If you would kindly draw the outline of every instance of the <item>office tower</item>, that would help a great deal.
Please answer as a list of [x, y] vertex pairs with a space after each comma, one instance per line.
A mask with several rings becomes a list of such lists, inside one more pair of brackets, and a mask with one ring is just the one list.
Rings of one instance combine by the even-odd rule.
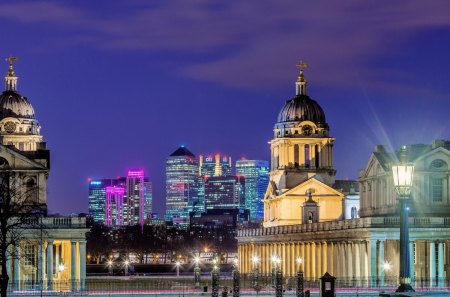
[[138, 224], [142, 226], [144, 224], [145, 214], [145, 200], [144, 191], [145, 187], [144, 182], [144, 170], [129, 170], [127, 176], [126, 183], [127, 195], [126, 199], [127, 211], [125, 218], [125, 225], [136, 225]]
[[205, 207], [208, 211], [208, 209], [221, 209], [244, 208], [245, 204], [245, 177], [233, 176], [229, 176], [218, 176], [214, 177], [204, 178], [204, 183]]
[[269, 179], [269, 165], [268, 161], [256, 160], [238, 160], [236, 163], [236, 175], [245, 177], [245, 208], [250, 210], [250, 217], [252, 220], [259, 219], [263, 219], [264, 215], [264, 206], [262, 201], [268, 185]]
[[152, 214], [153, 210], [153, 195], [152, 182], [149, 181], [148, 178], [145, 178], [144, 181], [144, 196], [145, 202], [144, 213], [145, 211], [144, 219], [150, 218]]
[[199, 156], [199, 174], [205, 177], [222, 176], [228, 176], [232, 174], [232, 168], [231, 157], [227, 156], [223, 156], [219, 154], [209, 155], [205, 157], [202, 155]]
[[105, 213], [104, 208], [105, 210], [106, 192], [106, 188], [104, 185], [102, 180], [93, 180], [89, 182], [89, 213], [95, 223], [105, 223]]
[[167, 158], [166, 165], [166, 213], [165, 217], [166, 221], [171, 221], [175, 226], [178, 225], [183, 228], [188, 226], [189, 216], [189, 204], [194, 205], [201, 203], [199, 195], [199, 165], [194, 154], [187, 149], [183, 144]]
[[110, 226], [122, 225], [123, 221], [123, 212], [125, 188], [122, 186], [106, 186], [106, 194], [105, 213], [104, 211], [105, 219], [105, 225]]

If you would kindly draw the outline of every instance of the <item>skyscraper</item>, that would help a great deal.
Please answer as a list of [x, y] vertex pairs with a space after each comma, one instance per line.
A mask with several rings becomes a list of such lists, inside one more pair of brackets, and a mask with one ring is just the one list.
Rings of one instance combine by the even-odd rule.
[[187, 149], [183, 144], [167, 158], [166, 165], [166, 212], [165, 219], [174, 223], [174, 225], [179, 225], [182, 227], [187, 227], [189, 219], [189, 204], [194, 205], [201, 204], [199, 193], [199, 165], [194, 154]]
[[236, 163], [236, 175], [245, 177], [245, 208], [250, 210], [250, 217], [252, 220], [257, 219], [263, 219], [264, 215], [264, 206], [262, 201], [269, 182], [269, 165], [268, 161], [256, 160], [238, 160]]
[[221, 209], [244, 208], [245, 204], [245, 179], [242, 175], [240, 178], [239, 176], [218, 176], [214, 177], [204, 178], [204, 184], [205, 206], [206, 209]]
[[199, 156], [199, 174], [205, 177], [222, 176], [228, 176], [232, 174], [232, 168], [231, 157], [218, 154], [213, 155], [209, 155], [205, 157], [202, 155]]
[[144, 221], [152, 212], [152, 183], [146, 178], [143, 170], [130, 170], [126, 177], [119, 177], [115, 179], [99, 179], [90, 181], [89, 186], [89, 212], [95, 223], [103, 223], [109, 226], [132, 225], [140, 224], [143, 225]]

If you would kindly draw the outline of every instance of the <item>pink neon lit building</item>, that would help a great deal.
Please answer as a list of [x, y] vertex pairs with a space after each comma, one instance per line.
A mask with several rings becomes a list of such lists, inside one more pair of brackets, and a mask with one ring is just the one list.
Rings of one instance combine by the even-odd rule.
[[129, 170], [127, 175], [127, 179], [126, 183], [127, 187], [127, 213], [126, 220], [125, 224], [130, 225], [136, 225], [138, 224], [142, 226], [144, 225], [145, 215], [145, 199], [144, 194], [145, 190], [144, 177], [144, 170]]
[[105, 221], [106, 226], [120, 225], [124, 224], [123, 223], [123, 212], [125, 188], [118, 186], [106, 186]]

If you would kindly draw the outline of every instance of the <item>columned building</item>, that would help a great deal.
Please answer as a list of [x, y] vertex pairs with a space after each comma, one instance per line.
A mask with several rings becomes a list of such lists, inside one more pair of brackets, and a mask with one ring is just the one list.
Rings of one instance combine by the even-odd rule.
[[[274, 265], [271, 259], [275, 256], [281, 258], [281, 269], [285, 275], [294, 275], [298, 269], [297, 259], [301, 258], [306, 279], [317, 280], [326, 272], [353, 285], [381, 285], [388, 281], [397, 282], [399, 273], [399, 205], [395, 195], [391, 167], [398, 159], [398, 152], [388, 152], [383, 146], [377, 146], [365, 168], [359, 173], [359, 187], [354, 186], [354, 181], [347, 183], [335, 180], [336, 171], [333, 166], [333, 148], [334, 138], [330, 136], [323, 109], [306, 94], [306, 83], [302, 68], [296, 84], [297, 94], [293, 99], [288, 100], [280, 112], [274, 128], [274, 139], [270, 141], [271, 163], [270, 181], [264, 199], [264, 222], [262, 228], [244, 228], [238, 231], [239, 268], [242, 273], [252, 273], [254, 268], [253, 257], [257, 256], [261, 262], [256, 264], [262, 273], [270, 274]], [[440, 286], [450, 275], [450, 197], [449, 193], [450, 173], [450, 141], [436, 141], [431, 145], [415, 145], [407, 146], [409, 161], [415, 164], [414, 184], [410, 214], [410, 240], [411, 274], [415, 281], [430, 280], [430, 286]], [[358, 203], [357, 187], [361, 197]], [[355, 214], [360, 206], [359, 217]], [[352, 208], [346, 212], [346, 206]]]
[[[86, 219], [81, 217], [59, 217], [47, 216], [46, 185], [50, 170], [50, 153], [40, 133], [41, 127], [35, 117], [34, 109], [26, 97], [22, 96], [17, 90], [17, 80], [12, 63], [16, 58], [9, 58], [10, 63], [8, 72], [5, 78], [6, 89], [0, 96], [0, 180], [2, 185], [7, 184], [7, 190], [2, 186], [5, 195], [11, 197], [11, 205], [19, 205], [23, 206], [16, 217], [25, 216], [27, 220], [20, 224], [20, 230], [6, 234], [15, 239], [7, 253], [7, 258], [5, 262], [11, 285], [14, 290], [31, 290], [35, 289], [50, 290], [73, 290], [84, 289], [86, 273]], [[32, 210], [25, 212], [26, 207], [32, 205]]]

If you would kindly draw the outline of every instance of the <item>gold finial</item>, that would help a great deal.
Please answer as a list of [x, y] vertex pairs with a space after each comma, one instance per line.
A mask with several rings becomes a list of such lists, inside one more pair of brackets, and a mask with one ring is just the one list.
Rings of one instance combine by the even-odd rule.
[[303, 74], [303, 70], [309, 66], [301, 60], [300, 61], [296, 66], [300, 68], [300, 71], [299, 76], [297, 80], [299, 82], [305, 82], [304, 76]]
[[16, 57], [11, 56], [5, 59], [8, 63], [9, 62], [8, 76], [12, 77], [16, 75], [15, 74], [13, 68], [13, 63], [17, 61], [19, 59]]

